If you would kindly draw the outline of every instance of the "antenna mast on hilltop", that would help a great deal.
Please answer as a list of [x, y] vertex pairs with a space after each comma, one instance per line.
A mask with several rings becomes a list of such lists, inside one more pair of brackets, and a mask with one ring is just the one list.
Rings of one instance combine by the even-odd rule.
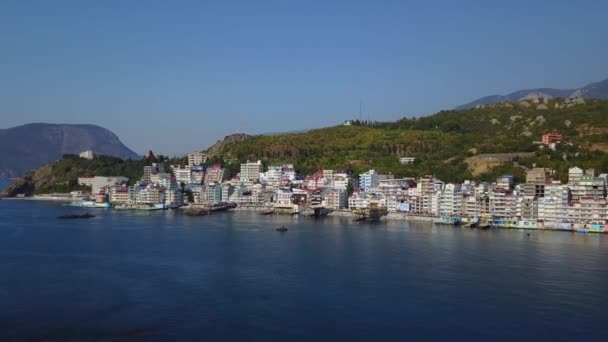
[[361, 123], [362, 119], [363, 105], [362, 100], [360, 100], [359, 116], [359, 120]]

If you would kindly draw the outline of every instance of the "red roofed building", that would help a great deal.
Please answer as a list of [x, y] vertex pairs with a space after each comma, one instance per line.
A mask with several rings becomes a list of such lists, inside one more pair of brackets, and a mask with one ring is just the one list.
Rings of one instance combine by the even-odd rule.
[[561, 134], [555, 132], [551, 133], [542, 135], [542, 143], [545, 145], [549, 145], [553, 143], [559, 142], [563, 139], [562, 138]]

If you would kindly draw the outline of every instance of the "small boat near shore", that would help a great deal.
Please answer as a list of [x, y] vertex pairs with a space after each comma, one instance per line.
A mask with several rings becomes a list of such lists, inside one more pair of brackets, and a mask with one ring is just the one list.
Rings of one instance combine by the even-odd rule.
[[88, 213], [83, 213], [85, 214], [71, 214], [58, 216], [57, 219], [83, 219], [95, 217], [96, 216]]
[[461, 222], [461, 218], [459, 216], [445, 215], [441, 215], [441, 216], [437, 218], [434, 222], [436, 224], [449, 225], [456, 226], [460, 226]]
[[289, 230], [284, 226], [282, 226], [275, 229], [280, 232], [285, 232]]

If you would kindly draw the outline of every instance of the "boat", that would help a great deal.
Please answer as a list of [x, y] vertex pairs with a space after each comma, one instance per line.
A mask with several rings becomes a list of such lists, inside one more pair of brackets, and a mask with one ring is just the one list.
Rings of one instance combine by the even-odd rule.
[[377, 201], [371, 201], [369, 208], [362, 208], [353, 210], [353, 214], [357, 216], [354, 220], [356, 222], [364, 221], [368, 220], [374, 222], [378, 222], [384, 216], [388, 214], [387, 208], [380, 206]]
[[357, 217], [352, 221], [357, 222], [365, 221], [367, 218], [367, 216], [361, 216]]
[[202, 207], [198, 207], [192, 206], [193, 207], [189, 207], [184, 210], [185, 215], [190, 216], [205, 216], [211, 214], [211, 213], [212, 212], [207, 209]]
[[282, 226], [275, 229], [280, 232], [285, 232], [289, 230], [284, 226]]
[[439, 224], [458, 226], [461, 224], [461, 218], [458, 216], [445, 215], [441, 215], [438, 219], [434, 221], [434, 223]]
[[270, 215], [274, 213], [274, 209], [269, 209], [271, 210], [265, 210], [260, 213], [260, 215]]
[[88, 213], [83, 213], [85, 214], [73, 214], [63, 215], [56, 217], [59, 219], [83, 219], [95, 217], [96, 216]]
[[469, 225], [469, 228], [476, 228], [478, 227], [480, 222], [480, 218], [476, 216], [477, 217], [473, 217], [473, 218]]
[[91, 208], [110, 208], [111, 206], [112, 205], [108, 202], [104, 202], [88, 201], [80, 200], [78, 201], [74, 201], [68, 204], [70, 206], [78, 207]]

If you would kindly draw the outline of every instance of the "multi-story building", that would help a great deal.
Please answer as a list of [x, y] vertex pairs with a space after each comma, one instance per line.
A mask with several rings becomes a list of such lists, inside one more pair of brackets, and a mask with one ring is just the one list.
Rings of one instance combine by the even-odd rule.
[[509, 175], [505, 175], [498, 177], [496, 183], [496, 188], [498, 188], [506, 190], [510, 190], [512, 189], [514, 185], [514, 181], [513, 176]]
[[458, 184], [449, 183], [445, 185], [444, 190], [438, 192], [439, 197], [438, 200], [438, 213], [444, 215], [457, 215], [461, 214], [462, 210], [462, 202], [463, 198], [462, 194], [460, 190], [461, 186]]
[[573, 199], [578, 199], [582, 197], [606, 197], [606, 189], [605, 184], [603, 178], [596, 177], [586, 174], [582, 174], [575, 182], [569, 183], [571, 194]]
[[188, 165], [192, 166], [196, 166], [200, 165], [205, 164], [207, 160], [207, 156], [205, 153], [201, 152], [192, 152], [188, 154]]
[[205, 193], [204, 200], [206, 204], [217, 204], [221, 202], [222, 202], [222, 189], [221, 185], [217, 184], [208, 184], [205, 189]]
[[590, 197], [582, 197], [577, 200], [572, 200], [570, 208], [569, 206], [568, 217], [571, 222], [586, 223], [584, 224], [593, 223], [605, 223], [608, 217], [606, 198]]
[[330, 188], [327, 192], [324, 202], [324, 207], [327, 208], [337, 210], [345, 208], [348, 206], [348, 200], [346, 190]]
[[240, 179], [248, 181], [258, 181], [262, 172], [262, 163], [259, 159], [257, 162], [252, 162], [248, 161], [245, 163], [241, 164], [240, 173]]
[[82, 177], [78, 177], [78, 185], [92, 187], [94, 178], [96, 177], [92, 176], [84, 176]]
[[359, 175], [359, 187], [365, 191], [368, 189], [373, 188], [377, 188], [379, 184], [379, 177], [378, 173], [374, 170], [372, 169], [365, 173]]
[[578, 167], [573, 167], [568, 169], [568, 183], [571, 184], [576, 183], [581, 179], [584, 174], [584, 170]]
[[94, 158], [94, 154], [92, 150], [88, 150], [80, 153], [79, 156], [81, 158], [92, 160]]
[[190, 166], [188, 165], [185, 166], [181, 165], [173, 165], [172, 168], [177, 182], [180, 183], [189, 184], [193, 182], [192, 175], [192, 171]]
[[499, 218], [512, 218], [516, 216], [516, 208], [517, 196], [514, 192], [501, 189], [494, 189], [489, 191], [488, 202], [489, 200], [489, 210], [492, 215]]
[[369, 207], [370, 199], [371, 196], [366, 196], [366, 193], [357, 191], [352, 194], [348, 199], [348, 208], [351, 210], [364, 209]]
[[235, 188], [232, 184], [228, 183], [225, 183], [221, 185], [222, 191], [222, 201], [227, 202], [228, 202], [230, 197], [231, 197], [234, 192]]
[[111, 186], [109, 193], [109, 200], [112, 204], [117, 205], [132, 205], [136, 203], [136, 193], [133, 186]]
[[150, 182], [151, 180], [152, 175], [159, 173], [163, 173], [165, 172], [165, 168], [163, 163], [152, 163], [151, 165], [145, 166], [144, 165], [144, 170], [143, 181], [146, 182]]
[[293, 192], [289, 189], [279, 189], [276, 193], [276, 200], [274, 204], [274, 207], [280, 209], [292, 209], [293, 207]]
[[124, 177], [113, 177], [95, 176], [91, 182], [92, 194], [98, 193], [100, 189], [117, 185], [123, 184], [128, 182], [128, 178]]
[[204, 179], [204, 183], [206, 184], [217, 183], [221, 183], [225, 180], [226, 174], [225, 169], [219, 164], [214, 164], [214, 165], [207, 169]]
[[415, 157], [403, 157], [399, 158], [400, 165], [409, 165], [414, 164], [415, 160]]
[[149, 204], [153, 205], [160, 204], [165, 204], [165, 188], [155, 185], [148, 185], [139, 189], [139, 190], [136, 194], [136, 200], [137, 204]]
[[550, 180], [550, 176], [554, 174], [553, 170], [545, 168], [533, 168], [528, 170], [526, 174], [526, 181], [524, 191], [524, 196], [535, 198], [544, 197], [544, 193], [545, 185]]
[[184, 203], [184, 199], [183, 194], [180, 189], [172, 189], [170, 190], [166, 190], [165, 193], [165, 205], [171, 208], [181, 207]]
[[553, 143], [560, 142], [562, 139], [562, 135], [554, 132], [552, 133], [542, 135], [542, 143], [545, 145], [549, 145]]

